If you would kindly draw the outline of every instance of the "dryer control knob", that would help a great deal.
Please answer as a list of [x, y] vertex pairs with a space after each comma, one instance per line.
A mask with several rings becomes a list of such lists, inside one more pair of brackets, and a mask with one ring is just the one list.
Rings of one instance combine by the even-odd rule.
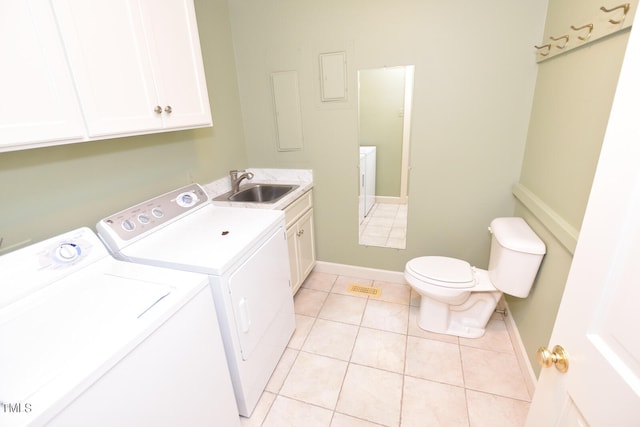
[[198, 201], [199, 200], [196, 194], [192, 192], [186, 192], [179, 194], [178, 197], [177, 196], [176, 201], [178, 205], [184, 208], [189, 208], [195, 205]]
[[128, 231], [132, 231], [134, 230], [136, 226], [134, 222], [129, 219], [125, 220], [124, 220], [121, 225], [124, 230]]
[[164, 212], [161, 207], [156, 207], [152, 209], [152, 215], [157, 218], [161, 218], [164, 216]]

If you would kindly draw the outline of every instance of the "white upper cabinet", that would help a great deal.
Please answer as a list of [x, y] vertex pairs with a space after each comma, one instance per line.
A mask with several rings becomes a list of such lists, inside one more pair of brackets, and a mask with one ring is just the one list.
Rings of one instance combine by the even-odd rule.
[[55, 21], [49, 3], [45, 0], [1, 0], [0, 6], [0, 55], [2, 62], [0, 69], [0, 91], [2, 98], [0, 105], [0, 152], [35, 146], [56, 144], [60, 141], [70, 142], [82, 140], [84, 135], [82, 116], [80, 112], [62, 47], [56, 33]]
[[212, 125], [194, 9], [193, 0], [113, 0], [96, 2], [83, 0], [52, 0], [53, 6], [86, 122], [89, 138], [130, 135]]

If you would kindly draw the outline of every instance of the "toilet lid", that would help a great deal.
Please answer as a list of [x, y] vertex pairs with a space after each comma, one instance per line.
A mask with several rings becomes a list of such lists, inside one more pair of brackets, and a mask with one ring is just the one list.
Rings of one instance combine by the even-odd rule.
[[439, 282], [441, 283], [434, 283], [451, 288], [468, 288], [473, 286], [473, 274], [471, 266], [468, 262], [453, 258], [437, 256], [426, 256], [413, 259], [407, 263], [407, 267], [414, 275], [424, 278], [424, 280], [432, 282]]

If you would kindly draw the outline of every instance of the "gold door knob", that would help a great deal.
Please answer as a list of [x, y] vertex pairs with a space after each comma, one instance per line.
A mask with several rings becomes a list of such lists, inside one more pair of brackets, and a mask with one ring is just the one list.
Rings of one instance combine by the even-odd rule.
[[556, 369], [562, 373], [567, 372], [569, 365], [568, 356], [562, 346], [556, 345], [551, 352], [547, 347], [540, 347], [537, 351], [537, 360], [540, 365], [544, 367], [550, 367], [551, 365], [555, 365]]
[[158, 106], [155, 107], [154, 110], [155, 113], [158, 114], [162, 113], [162, 107], [158, 105]]
[[172, 107], [168, 105], [167, 105], [164, 110], [165, 112], [169, 114], [172, 113]]

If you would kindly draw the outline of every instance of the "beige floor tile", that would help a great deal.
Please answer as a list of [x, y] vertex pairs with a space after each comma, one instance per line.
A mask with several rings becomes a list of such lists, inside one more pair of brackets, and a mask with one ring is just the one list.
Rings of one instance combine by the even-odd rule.
[[278, 396], [272, 406], [270, 411], [261, 427], [298, 427], [302, 426], [309, 427], [329, 427], [332, 416], [332, 411], [281, 396]]
[[351, 362], [368, 366], [400, 373], [404, 372], [405, 351], [406, 343], [406, 335], [366, 328], [360, 328], [351, 359]]
[[312, 271], [304, 282], [303, 281], [302, 287], [310, 289], [320, 290], [326, 292], [330, 292], [333, 285], [338, 276], [333, 274]]
[[369, 296], [355, 294], [348, 292], [349, 285], [354, 284], [362, 286], [372, 286], [373, 280], [352, 277], [346, 276], [338, 276], [331, 291], [333, 293], [347, 295], [365, 299]]
[[384, 301], [379, 301], [372, 299], [368, 299], [361, 326], [399, 333], [406, 334], [408, 328], [409, 306], [405, 305], [392, 303]]
[[334, 415], [331, 425], [331, 427], [380, 427], [381, 424], [374, 423], [360, 419], [336, 412]]
[[380, 281], [374, 281], [373, 286], [381, 288], [381, 295], [376, 300], [384, 301], [401, 304], [409, 305], [411, 297], [411, 289], [408, 285], [388, 282]]
[[[417, 324], [420, 296], [406, 285], [313, 272], [295, 296], [296, 329], [251, 418], [241, 418], [242, 427], [275, 426], [369, 427], [382, 426], [471, 426], [522, 426], [529, 407], [529, 396], [503, 320], [498, 316], [493, 316], [483, 337], [471, 340], [421, 330]], [[382, 299], [347, 293], [348, 284], [382, 287]]]
[[313, 353], [348, 361], [350, 358], [358, 332], [357, 326], [318, 318], [308, 336], [302, 349], [307, 352]]
[[316, 319], [315, 317], [311, 317], [297, 314], [295, 315], [296, 323], [296, 327], [292, 336], [287, 346], [294, 349], [301, 349]]
[[445, 334], [440, 334], [427, 331], [419, 327], [418, 322], [419, 311], [419, 307], [410, 306], [410, 310], [408, 332], [409, 335], [424, 338], [447, 342], [455, 344], [458, 344], [459, 338], [456, 336]]
[[406, 375], [457, 386], [463, 386], [464, 384], [460, 354], [458, 345], [439, 341], [409, 336], [407, 340], [407, 351], [405, 370]]
[[318, 316], [320, 318], [358, 325], [361, 323], [367, 300], [362, 298], [358, 298], [354, 296], [331, 293], [328, 296]]
[[347, 362], [342, 361], [323, 356], [308, 353], [304, 352], [300, 352], [280, 392], [281, 395], [334, 410], [336, 404], [345, 373], [347, 369]]
[[524, 401], [506, 398], [490, 394], [467, 390], [467, 400], [471, 427], [524, 427], [530, 404]]
[[464, 388], [416, 378], [405, 376], [402, 406], [402, 427], [442, 426], [447, 427], [469, 427], [465, 392]]
[[295, 313], [312, 317], [316, 317], [322, 307], [323, 304], [329, 293], [312, 289], [300, 288], [294, 298], [294, 305]]
[[277, 396], [278, 395], [268, 392], [263, 392], [250, 418], [240, 416], [241, 426], [244, 427], [258, 427], [262, 426], [262, 424], [271, 407]]
[[528, 401], [530, 399], [524, 379], [519, 367], [515, 354], [503, 353], [463, 346], [460, 346], [461, 355], [465, 381], [465, 386], [470, 389], [481, 391], [507, 397], [524, 400]]
[[[386, 247], [395, 248], [399, 248], [403, 249], [406, 248], [406, 238], [402, 237], [395, 238], [393, 237], [389, 237], [385, 245]], [[392, 234], [393, 234], [395, 229], [392, 229]], [[404, 237], [404, 235], [406, 233], [402, 233]]]
[[460, 338], [460, 344], [467, 346], [508, 353], [515, 353], [504, 320], [491, 319], [487, 325], [485, 334], [481, 337], [473, 339], [465, 338]]
[[286, 348], [271, 376], [269, 381], [266, 386], [265, 390], [270, 392], [277, 393], [279, 392], [295, 360], [299, 352], [296, 350], [290, 348]]
[[388, 426], [395, 426], [399, 425], [403, 379], [402, 375], [390, 372], [354, 364], [350, 364], [342, 388], [336, 410], [349, 415]]
[[388, 241], [388, 229], [381, 227], [370, 226], [366, 228], [366, 234], [362, 234], [359, 240], [359, 244], [366, 246], [386, 246]]

